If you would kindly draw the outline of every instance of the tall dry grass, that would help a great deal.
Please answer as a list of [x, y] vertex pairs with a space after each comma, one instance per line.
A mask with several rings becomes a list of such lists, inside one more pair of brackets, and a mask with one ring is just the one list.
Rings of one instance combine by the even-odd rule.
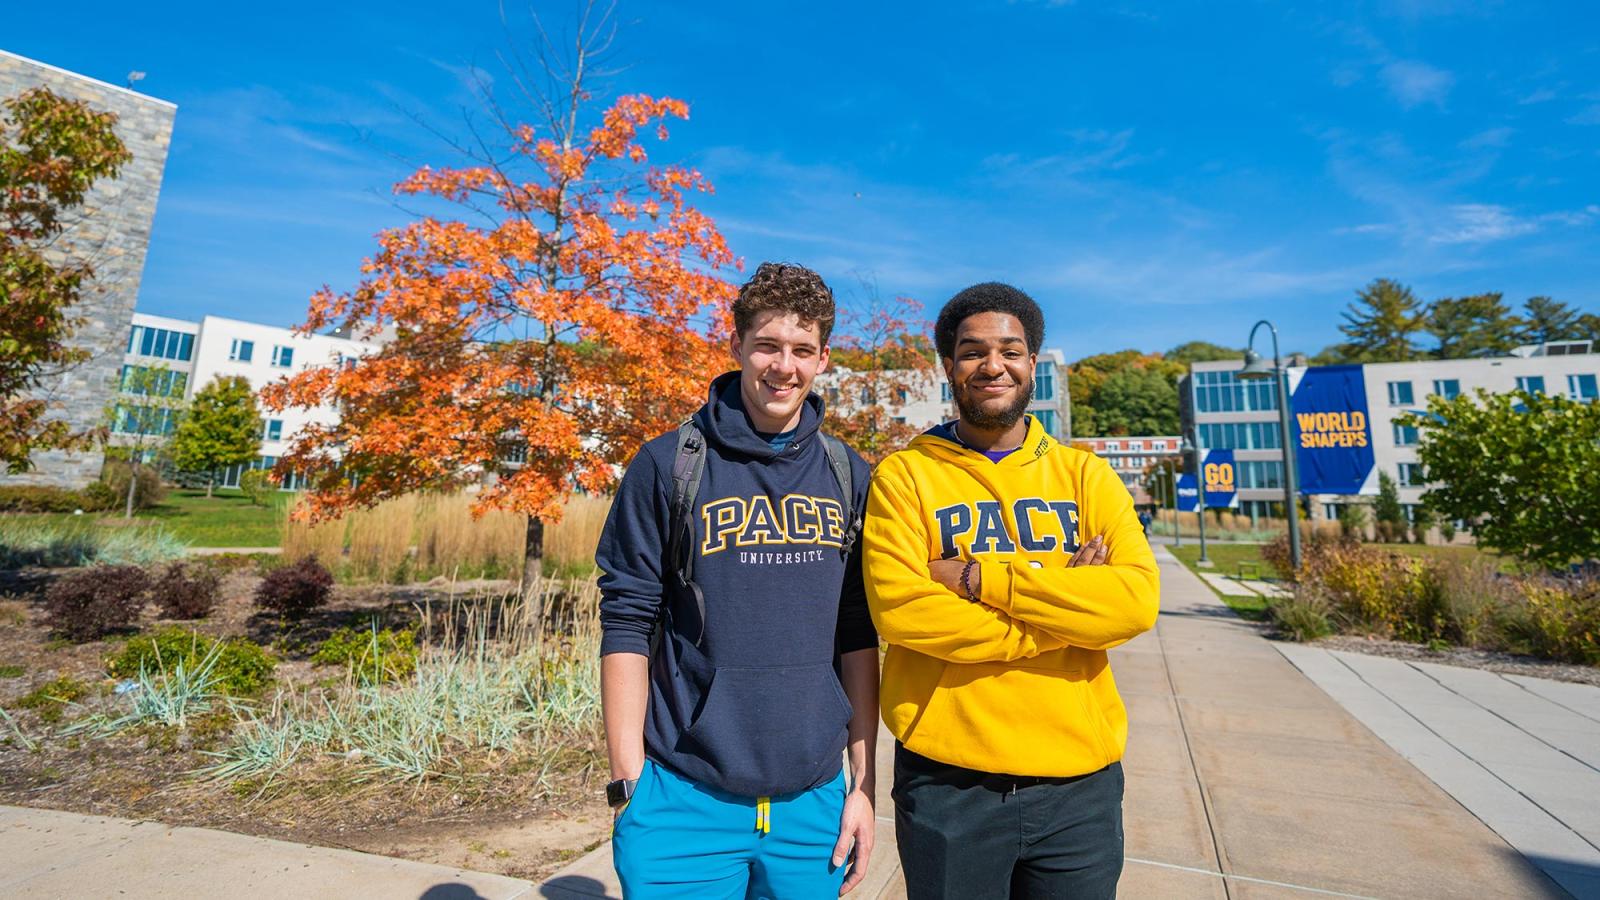
[[[522, 514], [492, 510], [475, 519], [470, 511], [474, 499], [466, 493], [450, 494], [414, 494], [388, 500], [371, 509], [354, 510], [337, 519], [311, 527], [289, 515], [281, 527], [281, 543], [285, 560], [314, 555], [344, 580], [398, 582], [436, 578], [520, 578], [526, 525]], [[544, 575], [561, 578], [583, 578], [593, 573], [593, 555], [610, 506], [610, 497], [578, 494], [569, 499], [561, 522], [547, 527], [544, 534]]]

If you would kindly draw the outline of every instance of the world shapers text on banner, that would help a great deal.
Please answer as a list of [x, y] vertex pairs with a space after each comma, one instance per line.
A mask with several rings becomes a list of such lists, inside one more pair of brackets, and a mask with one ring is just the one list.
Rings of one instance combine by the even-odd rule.
[[1374, 458], [1363, 371], [1360, 365], [1308, 367], [1300, 376], [1292, 392], [1291, 408], [1300, 492], [1304, 494], [1332, 494], [1351, 495], [1360, 493], [1374, 466]]

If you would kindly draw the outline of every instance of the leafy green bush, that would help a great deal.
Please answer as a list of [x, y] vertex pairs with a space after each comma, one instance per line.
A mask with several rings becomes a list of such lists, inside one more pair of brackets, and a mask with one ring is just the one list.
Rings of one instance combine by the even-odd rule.
[[1295, 641], [1309, 642], [1333, 633], [1335, 629], [1329, 618], [1327, 605], [1311, 597], [1297, 596], [1276, 601], [1269, 606], [1269, 613], [1282, 631]]
[[42, 721], [52, 724], [58, 723], [62, 718], [67, 706], [76, 704], [90, 693], [90, 687], [80, 680], [67, 676], [61, 676], [52, 681], [41, 685], [19, 699], [15, 705], [20, 708], [33, 710]]
[[0, 512], [41, 513], [70, 513], [80, 509], [87, 512], [110, 508], [114, 502], [107, 489], [97, 481], [81, 492], [52, 486], [16, 485], [0, 486]]
[[149, 579], [144, 570], [136, 566], [97, 565], [90, 568], [69, 573], [50, 585], [44, 596], [49, 624], [54, 631], [74, 641], [94, 640], [112, 632], [129, 628], [138, 621]]
[[194, 563], [177, 562], [168, 566], [150, 585], [150, 598], [166, 617], [176, 619], [197, 619], [206, 617], [218, 603], [221, 578], [214, 570]]
[[415, 671], [417, 654], [413, 629], [377, 629], [375, 620], [369, 629], [340, 628], [321, 643], [311, 659], [314, 664], [346, 666], [364, 685], [397, 681], [408, 677]]
[[240, 474], [239, 485], [241, 491], [250, 501], [254, 505], [264, 507], [269, 506], [273, 496], [277, 491], [277, 487], [271, 480], [266, 470], [250, 469]]
[[1503, 626], [1512, 650], [1579, 664], [1600, 665], [1600, 587], [1592, 583], [1575, 585], [1554, 578], [1525, 579], [1518, 587], [1524, 603], [1511, 609]]
[[105, 664], [108, 674], [119, 679], [136, 679], [142, 670], [152, 676], [175, 671], [180, 661], [188, 672], [199, 672], [203, 662], [214, 655], [215, 659], [207, 670], [218, 691], [234, 696], [250, 696], [258, 693], [270, 683], [276, 662], [263, 648], [244, 638], [235, 638], [219, 642], [180, 627], [169, 627], [130, 639], [119, 651], [107, 658]]
[[294, 563], [277, 568], [268, 573], [259, 586], [255, 597], [257, 605], [290, 620], [297, 620], [326, 604], [334, 583], [333, 575], [313, 556], [306, 556]]
[[[156, 466], [141, 464], [133, 476], [137, 482], [134, 499], [135, 509], [144, 509], [156, 505], [164, 499], [166, 490]], [[117, 500], [114, 508], [125, 504], [128, 492], [131, 464], [125, 460], [107, 459], [100, 479], [107, 484]]]

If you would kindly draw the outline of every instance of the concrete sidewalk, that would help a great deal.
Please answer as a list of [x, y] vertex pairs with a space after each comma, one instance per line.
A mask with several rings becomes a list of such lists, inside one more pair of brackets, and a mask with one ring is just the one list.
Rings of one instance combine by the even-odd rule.
[[1297, 645], [1279, 645], [1279, 651], [1387, 743], [1576, 897], [1600, 897], [1600, 688], [1421, 662], [1411, 662]]
[[541, 896], [533, 882], [344, 850], [324, 848], [210, 830], [19, 807], [0, 807], [0, 896], [16, 900], [71, 897], [188, 898], [413, 898], [432, 900], [508, 900]]
[[[1163, 583], [1162, 615], [1154, 631], [1112, 652], [1112, 665], [1130, 713], [1125, 822], [1127, 863], [1119, 894], [1131, 898], [1211, 898], [1299, 896], [1394, 897], [1562, 897], [1566, 893], [1297, 670], [1249, 625], [1232, 614], [1203, 583], [1160, 548]], [[879, 836], [869, 878], [857, 898], [897, 898], [906, 896], [893, 842], [887, 735], [879, 753]], [[604, 844], [545, 883], [545, 896], [558, 898], [621, 897], [610, 864], [610, 846]]]

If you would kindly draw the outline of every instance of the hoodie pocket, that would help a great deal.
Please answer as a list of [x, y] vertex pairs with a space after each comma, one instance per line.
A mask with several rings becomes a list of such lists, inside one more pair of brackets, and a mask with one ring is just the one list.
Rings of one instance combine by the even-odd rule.
[[826, 767], [839, 767], [852, 709], [830, 662], [803, 666], [759, 667], [722, 667], [715, 670], [700, 713], [682, 736], [683, 750], [705, 761], [720, 774], [728, 791], [746, 796], [770, 796], [790, 793], [811, 787]]

